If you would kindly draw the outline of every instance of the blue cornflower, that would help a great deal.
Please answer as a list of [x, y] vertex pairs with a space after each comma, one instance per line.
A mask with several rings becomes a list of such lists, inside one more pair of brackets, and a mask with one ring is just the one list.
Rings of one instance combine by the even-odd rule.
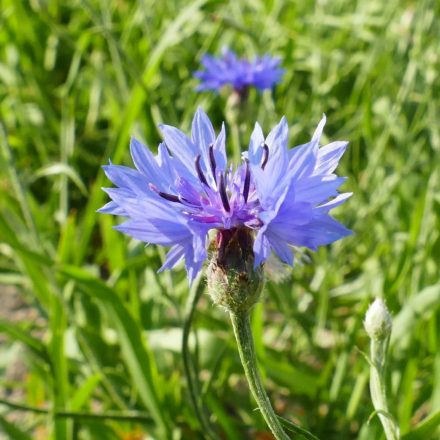
[[201, 62], [205, 70], [195, 72], [194, 76], [202, 81], [196, 90], [215, 90], [219, 91], [223, 86], [229, 84], [239, 93], [245, 93], [251, 85], [260, 90], [269, 89], [279, 82], [285, 70], [279, 67], [281, 60], [278, 58], [265, 55], [262, 57], [257, 57], [250, 61], [246, 59], [238, 59], [235, 53], [225, 48], [220, 58], [216, 58], [210, 55], [204, 55]]
[[190, 283], [196, 277], [207, 257], [207, 248], [210, 241], [208, 231], [218, 230], [213, 245], [220, 249], [232, 234], [237, 233], [250, 237], [255, 268], [265, 262], [272, 250], [285, 263], [292, 265], [294, 261], [292, 246], [303, 246], [315, 250], [352, 233], [330, 216], [328, 211], [344, 202], [352, 193], [338, 194], [337, 189], [346, 179], [333, 173], [347, 146], [347, 142], [334, 142], [319, 148], [319, 141], [325, 122], [323, 117], [310, 142], [288, 150], [288, 127], [285, 117], [265, 138], [258, 122], [251, 136], [248, 152], [244, 154], [242, 163], [235, 168], [228, 166], [225, 148], [225, 131], [224, 124], [217, 137], [208, 116], [200, 108], [193, 118], [191, 139], [175, 127], [164, 125], [160, 126], [165, 141], [159, 145], [157, 156], [135, 139], [131, 139], [131, 153], [136, 169], [112, 164], [103, 167], [107, 176], [118, 188], [104, 188], [112, 200], [103, 207], [99, 212], [128, 217], [128, 221], [114, 228], [138, 240], [171, 247], [161, 270], [170, 269], [184, 258]]

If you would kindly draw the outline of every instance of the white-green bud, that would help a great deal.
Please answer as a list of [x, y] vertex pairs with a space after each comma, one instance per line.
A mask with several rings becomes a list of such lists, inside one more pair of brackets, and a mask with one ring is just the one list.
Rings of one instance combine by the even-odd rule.
[[373, 339], [385, 339], [390, 335], [392, 326], [392, 319], [390, 314], [383, 300], [378, 297], [369, 307], [366, 313], [364, 324], [365, 329], [369, 336]]
[[224, 308], [228, 311], [236, 313], [246, 312], [254, 306], [259, 300], [263, 284], [263, 270], [261, 266], [254, 268], [253, 239], [251, 232], [244, 228], [239, 228], [228, 230], [220, 230], [211, 245], [210, 254], [210, 261], [207, 272], [208, 291], [214, 303]]

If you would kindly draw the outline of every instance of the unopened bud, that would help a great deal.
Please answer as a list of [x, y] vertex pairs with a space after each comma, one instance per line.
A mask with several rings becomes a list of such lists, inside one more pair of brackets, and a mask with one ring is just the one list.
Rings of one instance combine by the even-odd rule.
[[216, 237], [211, 246], [211, 256], [207, 273], [208, 291], [214, 303], [223, 307], [227, 310], [235, 313], [246, 312], [258, 302], [263, 287], [263, 270], [261, 266], [254, 269], [253, 238], [250, 231], [246, 229], [235, 228], [228, 230], [219, 230]]
[[390, 335], [392, 326], [392, 319], [390, 314], [383, 300], [378, 297], [370, 306], [366, 314], [364, 324], [365, 329], [370, 337], [370, 338], [375, 339], [385, 339]]

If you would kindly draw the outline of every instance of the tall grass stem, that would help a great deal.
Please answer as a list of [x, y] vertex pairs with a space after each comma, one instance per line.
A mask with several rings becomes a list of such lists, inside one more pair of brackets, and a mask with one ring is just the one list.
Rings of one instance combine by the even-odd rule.
[[204, 289], [203, 284], [199, 282], [198, 284], [193, 286], [187, 301], [183, 325], [182, 342], [182, 354], [184, 369], [191, 401], [195, 414], [207, 438], [211, 440], [218, 440], [219, 437], [217, 436], [208, 419], [204, 406], [200, 402], [201, 398], [200, 387], [198, 381], [197, 374], [191, 355], [189, 347], [189, 338], [195, 309], [199, 301]]

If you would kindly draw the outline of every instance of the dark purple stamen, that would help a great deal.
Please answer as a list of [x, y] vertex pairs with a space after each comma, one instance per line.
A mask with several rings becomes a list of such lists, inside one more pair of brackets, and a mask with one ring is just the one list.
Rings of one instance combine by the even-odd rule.
[[226, 192], [226, 188], [225, 184], [224, 173], [220, 174], [220, 185], [219, 190], [221, 199], [224, 209], [228, 212], [230, 212], [230, 207], [228, 197]]
[[199, 155], [196, 157], [195, 164], [196, 170], [200, 181], [208, 186], [210, 186], [209, 185], [203, 172], [201, 168], [200, 163], [201, 155]]
[[216, 173], [215, 175], [216, 169], [216, 163], [214, 153], [213, 144], [210, 144], [209, 147], [209, 156], [211, 169], [215, 182], [216, 180]]
[[263, 150], [263, 159], [261, 165], [261, 169], [262, 167], [263, 171], [268, 161], [269, 155], [269, 148], [267, 144], [265, 142], [262, 146]]
[[247, 202], [249, 193], [250, 185], [250, 175], [249, 162], [246, 158], [245, 162], [246, 166], [246, 171], [243, 190], [243, 195], [245, 202]]
[[158, 194], [161, 197], [169, 201], [174, 202], [181, 203], [181, 201], [179, 197], [178, 196], [159, 191]]

